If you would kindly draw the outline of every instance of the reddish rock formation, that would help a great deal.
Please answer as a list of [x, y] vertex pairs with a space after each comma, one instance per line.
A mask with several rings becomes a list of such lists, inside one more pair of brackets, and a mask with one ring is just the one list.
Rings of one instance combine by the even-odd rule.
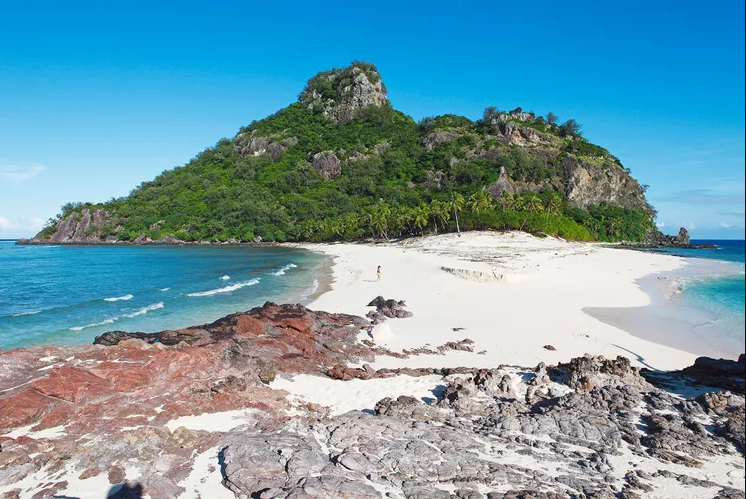
[[[113, 484], [137, 478], [151, 497], [176, 497], [184, 490], [177, 485], [189, 475], [194, 454], [215, 445], [217, 433], [179, 428], [172, 432], [165, 424], [182, 416], [252, 408], [254, 417], [271, 421], [284, 420], [288, 404], [283, 393], [266, 387], [280, 367], [283, 372], [322, 373], [336, 365], [373, 358], [369, 348], [356, 342], [359, 331], [370, 326], [367, 320], [352, 316], [311, 311], [299, 305], [277, 305], [268, 303], [247, 313], [234, 314], [211, 324], [151, 334], [114, 332], [103, 335], [91, 346], [44, 346], [0, 352], [0, 436], [31, 425], [25, 436], [0, 437], [0, 486], [31, 476], [48, 476], [70, 465], [81, 480], [105, 473]], [[51, 481], [40, 498], [64, 491], [66, 485]], [[137, 459], [139, 476], [125, 476], [127, 459]], [[107, 445], [96, 445], [105, 439]]]

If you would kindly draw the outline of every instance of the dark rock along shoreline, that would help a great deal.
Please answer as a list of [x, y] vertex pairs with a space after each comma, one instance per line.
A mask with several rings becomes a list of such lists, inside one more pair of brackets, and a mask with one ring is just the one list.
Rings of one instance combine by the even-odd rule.
[[[25, 478], [46, 476], [34, 489], [6, 492], [3, 498], [65, 496], [65, 470], [82, 479], [102, 475], [113, 485], [133, 480], [152, 498], [197, 497], [182, 486], [197, 456], [216, 448], [213, 473], [221, 473], [223, 486], [241, 498], [369, 497], [446, 498], [486, 498], [643, 497], [663, 484], [707, 492], [709, 497], [744, 497], [737, 484], [743, 473], [744, 431], [744, 356], [737, 361], [703, 359], [681, 372], [659, 373], [632, 368], [627, 358], [607, 359], [587, 355], [556, 366], [438, 369], [352, 369], [344, 366], [392, 353], [356, 339], [359, 330], [371, 328], [370, 321], [354, 316], [311, 311], [302, 306], [266, 304], [245, 313], [233, 314], [211, 324], [153, 334], [110, 332], [89, 346], [43, 346], [0, 352], [0, 434], [34, 424], [32, 431], [65, 426], [62, 437], [0, 437], [0, 490]], [[290, 405], [283, 393], [267, 386], [277, 375], [305, 373], [342, 379], [434, 374], [443, 376], [444, 390], [436, 391], [429, 403], [407, 396], [380, 400], [372, 413], [356, 412], [331, 417], [324, 408], [309, 403], [295, 407], [296, 415], [288, 416]], [[253, 409], [250, 423], [222, 432], [166, 427], [166, 423], [182, 416], [237, 409]], [[707, 469], [713, 459], [732, 467], [734, 480], [704, 477], [697, 468]], [[136, 458], [138, 477], [126, 476]], [[371, 302], [385, 309], [387, 300]]]

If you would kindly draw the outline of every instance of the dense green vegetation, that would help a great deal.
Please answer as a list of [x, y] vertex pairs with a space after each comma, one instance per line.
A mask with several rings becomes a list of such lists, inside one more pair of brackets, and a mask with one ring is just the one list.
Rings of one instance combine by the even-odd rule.
[[[390, 238], [434, 232], [476, 229], [518, 229], [579, 240], [639, 240], [653, 221], [648, 213], [603, 204], [584, 211], [573, 207], [556, 186], [557, 162], [568, 154], [621, 165], [608, 151], [583, 139], [573, 119], [558, 126], [554, 115], [522, 124], [555, 137], [560, 155], [549, 163], [535, 151], [498, 142], [493, 134], [500, 112], [491, 107], [478, 122], [453, 114], [424, 119], [419, 123], [387, 104], [359, 109], [352, 120], [341, 124], [331, 123], [314, 107], [297, 102], [269, 117], [243, 128], [235, 140], [224, 139], [201, 153], [184, 166], [166, 172], [134, 189], [129, 196], [99, 204], [112, 215], [99, 236], [131, 241], [142, 235], [155, 239], [170, 235], [185, 241], [252, 241], [258, 236], [265, 241], [313, 240], [318, 241], [365, 238]], [[483, 188], [498, 179], [502, 169], [516, 182], [547, 182], [547, 188], [535, 194], [527, 191], [495, 199]], [[327, 78], [332, 73], [347, 86], [353, 76], [348, 68], [321, 73], [310, 80], [307, 87], [332, 100], [339, 91]], [[332, 150], [343, 163], [342, 176], [327, 181], [312, 164], [314, 154]], [[252, 137], [264, 137], [284, 148], [279, 154], [241, 154], [241, 147]], [[51, 236], [59, 219], [77, 215], [89, 204], [69, 203], [41, 234]], [[422, 141], [433, 132], [448, 135], [448, 140], [429, 148]], [[375, 66], [359, 63], [371, 80], [378, 77]]]

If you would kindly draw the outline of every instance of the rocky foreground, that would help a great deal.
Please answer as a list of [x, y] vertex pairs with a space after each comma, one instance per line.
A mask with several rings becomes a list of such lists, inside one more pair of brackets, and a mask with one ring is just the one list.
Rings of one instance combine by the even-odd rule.
[[[217, 498], [400, 497], [415, 498], [744, 497], [744, 361], [718, 361], [704, 358], [683, 372], [640, 372], [625, 358], [580, 357], [556, 366], [438, 369], [438, 356], [452, 349], [471, 351], [470, 339], [403, 353], [388, 352], [360, 334], [371, 329], [370, 321], [354, 316], [311, 311], [301, 306], [266, 304], [247, 313], [235, 314], [208, 325], [152, 334], [112, 332], [98, 338], [92, 346], [43, 346], [0, 353], [0, 498], [85, 497]], [[290, 403], [286, 392], [270, 387], [276, 376], [311, 374], [345, 381], [431, 375], [443, 377], [426, 400], [405, 396], [380, 400], [373, 410], [332, 416], [326, 408], [310, 403]], [[415, 355], [432, 354], [433, 369], [378, 370], [362, 365], [376, 355]], [[402, 302], [374, 300], [374, 320], [404, 315]]]

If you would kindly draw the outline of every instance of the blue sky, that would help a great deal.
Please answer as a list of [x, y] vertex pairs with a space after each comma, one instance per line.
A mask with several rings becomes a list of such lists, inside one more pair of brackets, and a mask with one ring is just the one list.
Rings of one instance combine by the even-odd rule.
[[658, 222], [664, 231], [676, 232], [683, 224], [698, 238], [744, 238], [744, 2], [532, 2], [529, 7], [520, 2], [302, 2], [278, 6], [233, 2], [48, 2], [5, 2], [0, 23], [0, 237], [30, 236], [67, 201], [99, 201], [126, 194], [136, 185], [185, 162], [223, 137], [233, 137], [240, 127], [294, 102], [306, 80], [316, 72], [359, 59], [376, 63], [387, 85], [392, 105], [416, 118], [453, 112], [477, 119], [487, 105], [507, 109], [519, 106], [543, 115], [548, 111], [581, 122], [586, 137], [612, 151], [649, 190], [648, 197], [659, 210]]

